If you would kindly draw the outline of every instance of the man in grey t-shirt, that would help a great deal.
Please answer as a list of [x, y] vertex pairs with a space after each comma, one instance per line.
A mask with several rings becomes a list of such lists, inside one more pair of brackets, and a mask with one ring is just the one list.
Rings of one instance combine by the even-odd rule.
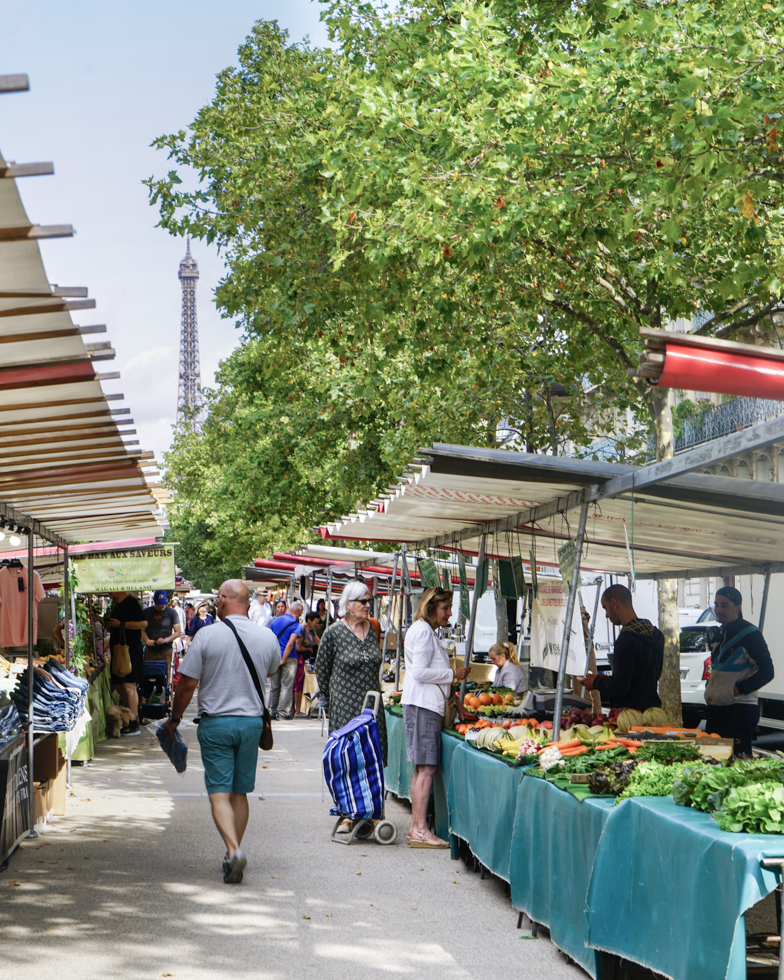
[[266, 689], [266, 677], [278, 670], [280, 663], [279, 645], [271, 630], [252, 624], [248, 618], [249, 592], [240, 580], [227, 580], [219, 588], [217, 611], [220, 622], [196, 634], [179, 669], [180, 676], [173, 703], [171, 719], [166, 723], [165, 732], [171, 738], [198, 684], [198, 703], [200, 718], [198, 737], [214, 822], [226, 846], [226, 855], [223, 863], [224, 883], [240, 883], [247, 860], [240, 847], [249, 817], [247, 794], [254, 790], [258, 749], [263, 723], [263, 707], [233, 631], [226, 623], [230, 622], [245, 645], [262, 686]]

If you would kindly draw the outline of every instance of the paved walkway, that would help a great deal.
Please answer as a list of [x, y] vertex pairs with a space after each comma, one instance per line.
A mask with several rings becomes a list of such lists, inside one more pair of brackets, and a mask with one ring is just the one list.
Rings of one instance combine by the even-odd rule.
[[223, 850], [209, 813], [194, 726], [185, 728], [190, 761], [186, 775], [178, 776], [151, 735], [102, 743], [91, 766], [74, 770], [67, 812], [37, 841], [25, 841], [0, 879], [0, 954], [4, 974], [17, 980], [147, 980], [170, 976], [182, 980], [213, 980], [225, 977], [270, 980], [311, 976], [324, 980], [365, 980], [369, 975], [436, 980], [469, 980], [497, 976], [584, 980], [586, 974], [569, 963], [547, 939], [526, 940], [500, 881], [481, 879], [446, 853], [408, 849], [404, 842], [408, 808], [390, 799], [386, 814], [399, 828], [398, 844], [386, 847], [360, 842], [346, 848], [330, 842], [329, 798], [322, 800], [320, 723], [313, 720], [276, 724], [274, 752], [260, 753], [258, 775], [244, 847], [249, 861], [241, 886], [224, 886], [220, 868]]

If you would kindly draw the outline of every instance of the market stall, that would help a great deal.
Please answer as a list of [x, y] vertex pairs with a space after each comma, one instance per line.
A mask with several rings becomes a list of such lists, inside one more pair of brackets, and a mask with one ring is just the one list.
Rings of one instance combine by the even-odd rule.
[[[61, 793], [64, 776], [60, 737], [64, 736], [66, 757], [87, 719], [85, 714], [86, 682], [70, 671], [69, 620], [73, 618], [69, 550], [75, 543], [141, 537], [158, 540], [164, 531], [157, 512], [168, 496], [145, 470], [153, 464], [153, 454], [139, 450], [137, 441], [127, 441], [130, 410], [113, 405], [124, 396], [104, 393], [102, 383], [120, 374], [99, 372], [100, 362], [115, 357], [110, 342], [91, 342], [89, 336], [106, 332], [105, 325], [77, 326], [71, 315], [96, 306], [84, 287], [65, 287], [49, 284], [38, 241], [73, 236], [70, 225], [45, 226], [31, 222], [23, 205], [15, 178], [54, 173], [52, 164], [9, 164], [0, 154], [0, 336], [4, 356], [0, 372], [0, 645], [10, 659], [23, 655], [26, 663], [12, 691], [11, 725], [0, 720], [0, 769], [6, 773], [1, 839], [4, 861], [25, 832], [35, 836], [36, 819], [54, 809], [49, 793]], [[65, 665], [37, 656], [37, 611], [45, 592], [38, 569], [39, 563], [58, 566], [65, 614]], [[4, 77], [0, 95], [28, 89], [27, 76]]]
[[[676, 806], [672, 799], [626, 800], [619, 806], [582, 788], [555, 784], [444, 734], [443, 742], [454, 741], [446, 782], [446, 809], [436, 815], [490, 869], [509, 881], [514, 906], [550, 928], [553, 941], [596, 977], [598, 953], [608, 951], [677, 978], [744, 976], [743, 912], [780, 882], [780, 871], [762, 869], [765, 856], [784, 854], [784, 836], [722, 831], [710, 815]], [[476, 574], [487, 557], [559, 567], [574, 602], [580, 571], [626, 573], [632, 578], [767, 573], [784, 569], [784, 486], [705, 475], [695, 470], [784, 438], [784, 421], [773, 420], [663, 463], [644, 468], [464, 447], [435, 446], [414, 461], [404, 481], [365, 509], [323, 528], [324, 537], [407, 542], [409, 552], [453, 551], [477, 558]], [[704, 874], [706, 880], [729, 882], [722, 903], [722, 940], [711, 940], [705, 893], [688, 882]], [[394, 724], [390, 726], [389, 786], [404, 794], [409, 776]], [[552, 735], [558, 742], [569, 635], [575, 628], [567, 610]], [[678, 843], [666, 856], [673, 878], [663, 886], [655, 867], [666, 838]], [[684, 950], [682, 922], [695, 916], [697, 939]], [[565, 572], [560, 549], [571, 542], [572, 561]], [[602, 899], [615, 875], [611, 915]]]

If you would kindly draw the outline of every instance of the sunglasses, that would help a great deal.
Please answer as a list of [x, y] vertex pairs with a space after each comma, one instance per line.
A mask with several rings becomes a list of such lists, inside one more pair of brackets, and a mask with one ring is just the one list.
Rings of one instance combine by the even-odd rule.
[[372, 601], [372, 599], [368, 598], [362, 598], [364, 599], [353, 600], [356, 602], [363, 605], [370, 605]]

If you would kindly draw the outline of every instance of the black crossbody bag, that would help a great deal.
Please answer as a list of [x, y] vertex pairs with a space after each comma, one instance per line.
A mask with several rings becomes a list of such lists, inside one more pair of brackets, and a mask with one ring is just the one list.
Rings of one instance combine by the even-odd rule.
[[245, 645], [231, 621], [227, 618], [223, 621], [235, 635], [243, 658], [252, 678], [253, 682], [262, 704], [262, 711], [263, 727], [258, 746], [263, 750], [268, 751], [273, 748], [273, 737], [271, 721], [271, 716], [266, 706], [260, 681], [254, 665]]

